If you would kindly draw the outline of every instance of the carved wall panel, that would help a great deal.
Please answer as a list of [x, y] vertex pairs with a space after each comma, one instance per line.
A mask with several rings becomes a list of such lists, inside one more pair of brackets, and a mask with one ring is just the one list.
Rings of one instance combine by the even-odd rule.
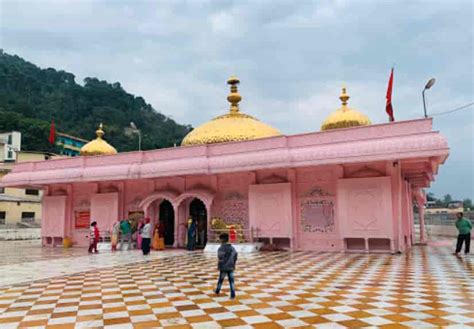
[[338, 218], [340, 221], [340, 228], [343, 237], [376, 237], [393, 238], [393, 226], [392, 203], [391, 184], [390, 177], [376, 177], [372, 178], [360, 178], [342, 179], [338, 181]]
[[292, 238], [292, 209], [291, 186], [290, 182], [280, 184], [251, 185], [249, 191], [249, 218], [250, 226], [258, 229], [259, 235], [263, 237], [285, 237]]
[[249, 224], [248, 219], [248, 200], [246, 195], [242, 195], [241, 193], [235, 191], [233, 192], [229, 192], [221, 195], [215, 200], [215, 204], [213, 213], [213, 217], [219, 217], [223, 219], [226, 223], [231, 224], [241, 224], [244, 228], [248, 228]]

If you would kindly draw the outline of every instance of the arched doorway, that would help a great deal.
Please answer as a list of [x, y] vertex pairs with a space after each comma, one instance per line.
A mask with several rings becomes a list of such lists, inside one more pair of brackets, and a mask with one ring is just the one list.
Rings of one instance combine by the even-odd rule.
[[207, 240], [207, 212], [205, 204], [199, 198], [194, 198], [189, 206], [189, 216], [196, 222], [197, 232], [197, 248], [204, 248], [206, 244]]
[[174, 209], [172, 205], [169, 201], [165, 199], [160, 203], [159, 208], [159, 216], [160, 224], [164, 225], [165, 231], [164, 237], [165, 245], [170, 246], [174, 245], [174, 227], [175, 223], [174, 216], [175, 218]]

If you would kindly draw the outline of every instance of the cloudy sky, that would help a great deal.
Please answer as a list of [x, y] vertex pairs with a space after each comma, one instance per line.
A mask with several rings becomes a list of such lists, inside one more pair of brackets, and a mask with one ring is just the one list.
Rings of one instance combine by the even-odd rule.
[[[16, 1], [0, 0], [0, 47], [9, 54], [16, 54], [42, 67], [53, 67], [74, 73], [78, 82], [89, 75], [112, 82], [119, 81], [127, 91], [142, 96], [158, 110], [181, 123], [195, 126], [228, 110], [226, 78], [235, 73], [241, 80], [242, 110], [276, 127], [287, 134], [317, 131], [325, 117], [339, 105], [338, 95], [343, 84], [351, 95], [350, 105], [369, 115], [375, 124], [388, 121], [384, 112], [386, 86], [391, 66], [395, 65], [393, 104], [397, 120], [420, 118], [423, 114], [421, 91], [430, 77], [436, 77], [437, 83], [426, 93], [430, 113], [447, 111], [473, 101], [473, 18], [473, 2], [468, 0], [439, 1], [323, 1], [135, 1]], [[456, 198], [473, 197], [474, 130], [473, 109], [434, 118], [434, 127], [449, 139], [451, 154], [431, 190], [439, 196], [450, 193]]]

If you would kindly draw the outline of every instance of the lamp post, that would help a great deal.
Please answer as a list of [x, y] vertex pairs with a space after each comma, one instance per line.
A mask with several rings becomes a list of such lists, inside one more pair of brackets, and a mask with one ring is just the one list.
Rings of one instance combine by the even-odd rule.
[[422, 95], [423, 99], [424, 113], [425, 118], [429, 117], [427, 115], [427, 114], [425, 98], [425, 92], [426, 90], [431, 88], [435, 83], [436, 82], [435, 78], [431, 78], [426, 84], [423, 90]]
[[134, 122], [130, 122], [130, 127], [132, 128], [133, 132], [134, 133], [138, 134], [139, 140], [139, 144], [138, 147], [140, 152], [141, 150], [141, 132], [136, 126]]

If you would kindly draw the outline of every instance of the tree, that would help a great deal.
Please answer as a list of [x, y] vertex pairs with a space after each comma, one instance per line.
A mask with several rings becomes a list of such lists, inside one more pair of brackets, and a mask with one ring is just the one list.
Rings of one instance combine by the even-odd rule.
[[472, 200], [468, 198], [467, 198], [463, 200], [463, 206], [465, 211], [471, 210], [473, 208], [472, 205]]
[[449, 204], [450, 203], [452, 202], [452, 198], [450, 194], [446, 194], [443, 198], [443, 203], [446, 208]]
[[430, 192], [427, 194], [427, 201], [436, 201], [436, 197], [435, 197], [434, 193]]
[[127, 136], [126, 131], [131, 121], [135, 122], [143, 134], [142, 149], [146, 150], [173, 146], [179, 143], [192, 127], [179, 124], [158, 112], [141, 97], [137, 97], [126, 92], [119, 82], [110, 83], [94, 77], [84, 78], [84, 86], [77, 84], [73, 74], [52, 68], [42, 69], [16, 56], [0, 52], [0, 131], [16, 130], [22, 132], [22, 149], [36, 151], [50, 151], [51, 147], [48, 143], [49, 124], [54, 117], [57, 130], [89, 140], [95, 138], [95, 130], [102, 121], [105, 127], [105, 139], [119, 151], [131, 151], [137, 149], [135, 136]]

